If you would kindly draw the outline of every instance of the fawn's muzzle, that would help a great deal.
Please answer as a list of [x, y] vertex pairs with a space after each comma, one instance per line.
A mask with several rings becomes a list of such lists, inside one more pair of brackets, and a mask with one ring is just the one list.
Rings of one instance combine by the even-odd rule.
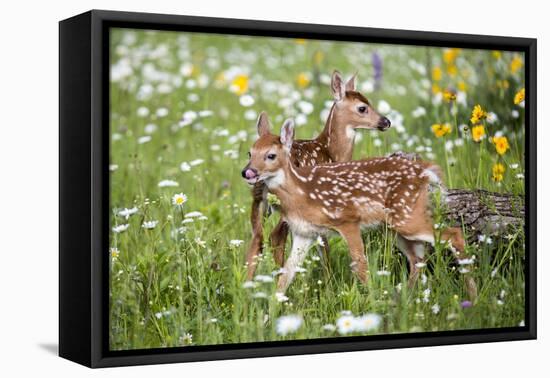
[[258, 176], [257, 170], [253, 169], [254, 168], [245, 167], [242, 171], [242, 177], [248, 180], [252, 179]]
[[391, 121], [387, 118], [382, 116], [377, 125], [378, 130], [382, 130], [381, 131], [388, 129], [391, 125]]

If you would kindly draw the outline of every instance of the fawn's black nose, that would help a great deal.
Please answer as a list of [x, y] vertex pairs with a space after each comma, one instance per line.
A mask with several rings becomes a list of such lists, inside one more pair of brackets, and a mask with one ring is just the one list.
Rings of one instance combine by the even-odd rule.
[[388, 129], [391, 125], [391, 121], [387, 118], [382, 116], [377, 125], [377, 128], [382, 131]]
[[242, 171], [241, 173], [243, 178], [247, 179], [251, 179], [257, 176], [257, 170], [253, 169], [254, 168], [245, 167]]

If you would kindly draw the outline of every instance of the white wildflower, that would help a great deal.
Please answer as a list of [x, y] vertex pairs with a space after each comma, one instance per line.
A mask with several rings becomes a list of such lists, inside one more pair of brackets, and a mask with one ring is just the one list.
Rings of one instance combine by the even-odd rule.
[[121, 225], [114, 226], [112, 229], [113, 232], [116, 233], [121, 233], [127, 230], [129, 226], [129, 224], [119, 224]]
[[121, 216], [127, 219], [129, 219], [130, 216], [137, 213], [138, 212], [138, 208], [136, 207], [135, 207], [128, 209], [129, 208], [125, 208], [119, 211], [118, 211], [117, 215]]
[[285, 336], [291, 333], [295, 333], [302, 326], [303, 320], [301, 316], [297, 315], [285, 315], [287, 316], [282, 316], [277, 319], [276, 324], [276, 333], [282, 336]]
[[243, 240], [234, 239], [229, 241], [229, 245], [232, 247], [237, 247], [241, 246], [244, 242]]
[[354, 318], [354, 331], [359, 332], [369, 332], [377, 329], [380, 325], [382, 321], [382, 317], [380, 315], [371, 313]]
[[144, 221], [142, 225], [143, 228], [146, 229], [153, 229], [157, 226], [158, 222], [159, 221], [153, 220], [149, 221]]
[[179, 183], [173, 180], [163, 180], [158, 183], [158, 187], [162, 188], [165, 187], [175, 187], [179, 186]]

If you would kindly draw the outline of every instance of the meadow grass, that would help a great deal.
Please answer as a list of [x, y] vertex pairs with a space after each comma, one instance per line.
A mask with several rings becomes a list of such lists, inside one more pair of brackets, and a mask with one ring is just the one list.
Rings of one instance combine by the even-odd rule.
[[[357, 138], [354, 157], [382, 156], [397, 150], [417, 152], [442, 166], [449, 188], [477, 188], [524, 195], [524, 117], [521, 98], [514, 98], [523, 86], [523, 56], [514, 53], [284, 39], [205, 35], [116, 29], [111, 34], [111, 134], [110, 165], [111, 213], [110, 256], [110, 345], [113, 350], [331, 337], [361, 334], [384, 334], [519, 326], [525, 317], [524, 276], [525, 237], [523, 229], [512, 229], [502, 237], [470, 235], [467, 251], [476, 261], [470, 268], [479, 286], [479, 296], [474, 307], [467, 300], [462, 274], [447, 250], [438, 244], [429, 255], [416, 287], [407, 288], [407, 260], [396, 250], [394, 234], [386, 227], [363, 233], [371, 275], [368, 285], [361, 285], [350, 271], [350, 258], [344, 241], [336, 235], [330, 237], [330, 256], [321, 258], [314, 247], [282, 302], [274, 296], [276, 266], [268, 245], [259, 260], [256, 281], [246, 283], [244, 257], [251, 233], [249, 222], [250, 190], [239, 175], [247, 160], [247, 152], [255, 138], [255, 119], [265, 109], [277, 131], [285, 116], [297, 119], [297, 138], [310, 138], [321, 131], [331, 100], [328, 82], [333, 68], [359, 77], [358, 87], [393, 123], [386, 133], [364, 132]], [[345, 319], [371, 313], [363, 328], [347, 324]], [[485, 136], [477, 143], [471, 127], [482, 125]], [[471, 121], [473, 107], [479, 103], [486, 113]], [[276, 225], [279, 215], [275, 213], [266, 219], [266, 231]], [[439, 230], [446, 226], [438, 207], [434, 213]], [[296, 322], [286, 326], [280, 320], [289, 315], [298, 315]], [[179, 193], [186, 196], [180, 204], [174, 202]]]

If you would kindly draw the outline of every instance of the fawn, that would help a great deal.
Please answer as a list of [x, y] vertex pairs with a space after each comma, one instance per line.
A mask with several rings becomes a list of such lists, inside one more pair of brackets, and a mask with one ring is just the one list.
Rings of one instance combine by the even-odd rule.
[[[409, 261], [410, 274], [409, 283], [413, 283], [418, 273], [417, 263], [424, 259], [424, 242], [435, 244], [434, 226], [430, 210], [430, 185], [440, 185], [442, 181], [440, 167], [430, 162], [409, 160], [396, 156], [354, 161], [298, 167], [293, 163], [293, 148], [294, 128], [293, 121], [287, 119], [282, 127], [280, 137], [272, 134], [263, 125], [258, 125], [259, 138], [251, 148], [249, 162], [242, 172], [248, 184], [264, 183], [270, 191], [278, 197], [281, 203], [281, 212], [292, 233], [292, 249], [277, 283], [277, 293], [284, 293], [304, 259], [309, 248], [318, 235], [334, 229], [346, 240], [352, 260], [351, 267], [364, 284], [368, 279], [368, 264], [361, 235], [361, 227], [386, 224], [397, 233], [399, 246]], [[465, 242], [460, 228], [448, 228], [441, 231], [440, 240], [449, 243], [457, 261], [468, 261], [464, 250]], [[466, 275], [466, 286], [470, 297], [475, 300], [477, 289], [472, 276]]]
[[[372, 129], [385, 130], [390, 127], [391, 123], [386, 117], [380, 115], [363, 95], [355, 90], [355, 74], [345, 84], [339, 72], [334, 70], [331, 80], [331, 89], [334, 101], [323, 130], [317, 138], [310, 140], [297, 140], [293, 142], [291, 147], [293, 164], [299, 167], [331, 162], [348, 161], [352, 158], [356, 129]], [[263, 232], [262, 220], [266, 210], [266, 205], [267, 188], [263, 182], [257, 182], [252, 190], [253, 200], [250, 217], [253, 236], [246, 255], [247, 269], [247, 279], [252, 279], [256, 268], [256, 258], [262, 250]], [[273, 248], [274, 259], [281, 267], [284, 262], [284, 250], [288, 233], [288, 226], [282, 217], [270, 235], [270, 241]], [[258, 120], [258, 130], [269, 130], [269, 124], [266, 113], [262, 112]], [[245, 179], [246, 171], [242, 171]]]

